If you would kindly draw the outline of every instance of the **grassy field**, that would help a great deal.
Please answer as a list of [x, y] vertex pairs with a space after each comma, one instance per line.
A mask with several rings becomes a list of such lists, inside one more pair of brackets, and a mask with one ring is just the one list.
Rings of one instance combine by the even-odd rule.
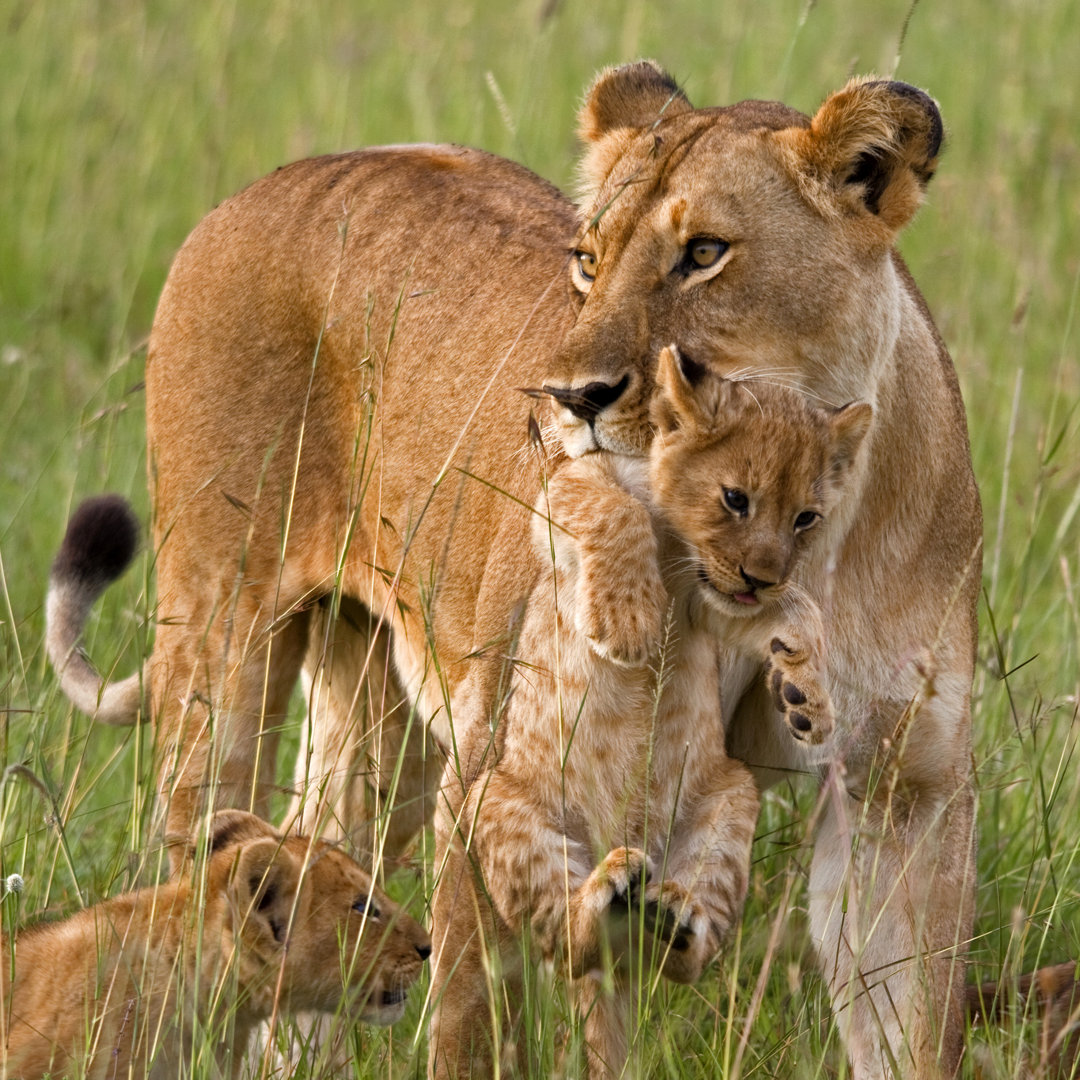
[[[0, 794], [0, 874], [22, 873], [27, 890], [3, 900], [3, 923], [75, 907], [151, 878], [147, 735], [93, 728], [61, 699], [42, 651], [44, 590], [48, 566], [74, 501], [107, 488], [126, 494], [147, 513], [141, 372], [154, 304], [175, 249], [207, 209], [250, 180], [293, 158], [374, 143], [434, 140], [469, 143], [515, 158], [565, 188], [574, 183], [574, 115], [583, 90], [599, 66], [647, 54], [661, 60], [700, 105], [751, 97], [780, 98], [808, 112], [852, 73], [876, 71], [924, 86], [940, 101], [950, 139], [928, 203], [901, 244], [954, 356], [967, 402], [973, 454], [986, 512], [985, 587], [974, 704], [975, 764], [980, 796], [978, 921], [971, 951], [976, 976], [989, 979], [1080, 955], [1080, 760], [1077, 755], [1080, 678], [1080, 327], [1080, 4], [1075, 0], [844, 3], [791, 0], [753, 4], [464, 0], [295, 4], [279, 0], [226, 0], [211, 6], [164, 0], [7, 0], [0, 12], [0, 566], [0, 763], [28, 765], [51, 795], [7, 773]], [[699, 988], [664, 995], [633, 1060], [644, 1076], [728, 1076], [739, 1040], [749, 1032], [739, 1076], [835, 1076], [845, 1071], [803, 931], [810, 790], [772, 791], [759, 828], [747, 919], [725, 965]], [[104, 601], [87, 640], [98, 663], [130, 671], [148, 649], [148, 557]], [[357, 1076], [415, 1075], [424, 1056], [416, 1008], [392, 1033], [362, 1033]], [[973, 1034], [965, 1076], [1018, 1077], [1036, 1034], [1030, 1022]], [[547, 1023], [526, 1055], [540, 1075], [555, 1058]], [[751, 1008], [752, 991], [767, 956], [765, 996]]]

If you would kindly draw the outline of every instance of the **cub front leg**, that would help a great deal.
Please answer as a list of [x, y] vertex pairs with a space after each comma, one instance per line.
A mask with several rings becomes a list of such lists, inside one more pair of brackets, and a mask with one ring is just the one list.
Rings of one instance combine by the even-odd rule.
[[601, 454], [583, 459], [565, 463], [552, 478], [538, 509], [551, 520], [538, 519], [544, 534], [538, 538], [542, 547], [549, 545], [558, 567], [577, 575], [574, 591], [574, 624], [598, 654], [621, 665], [642, 666], [659, 648], [669, 599], [660, 574], [657, 537], [647, 506], [623, 486], [612, 460]]

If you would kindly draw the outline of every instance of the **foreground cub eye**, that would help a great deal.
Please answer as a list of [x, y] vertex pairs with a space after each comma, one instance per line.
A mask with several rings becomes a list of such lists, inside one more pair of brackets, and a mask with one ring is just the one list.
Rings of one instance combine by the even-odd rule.
[[366, 914], [371, 918], [379, 918], [380, 914], [379, 910], [372, 900], [371, 896], [362, 896], [357, 899], [353, 905], [353, 910], [361, 914]]
[[794, 528], [796, 532], [803, 531], [811, 527], [819, 520], [821, 515], [814, 511], [810, 510], [804, 510], [796, 516], [794, 523]]
[[577, 250], [574, 254], [577, 264], [577, 268], [582, 277], [587, 281], [591, 282], [595, 279], [598, 263], [596, 256], [589, 252], [582, 250]]
[[725, 242], [714, 238], [697, 237], [690, 240], [686, 247], [686, 263], [688, 269], [701, 268], [707, 268], [715, 265], [728, 249], [729, 245]]
[[723, 488], [723, 495], [724, 502], [728, 509], [741, 516], [747, 512], [749, 505], [749, 498], [742, 490]]

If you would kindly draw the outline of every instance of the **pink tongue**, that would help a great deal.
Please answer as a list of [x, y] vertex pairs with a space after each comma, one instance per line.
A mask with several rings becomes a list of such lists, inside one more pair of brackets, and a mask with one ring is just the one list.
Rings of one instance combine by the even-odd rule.
[[740, 603], [748, 605], [757, 605], [759, 602], [756, 596], [753, 592], [746, 592], [733, 594], [733, 598]]

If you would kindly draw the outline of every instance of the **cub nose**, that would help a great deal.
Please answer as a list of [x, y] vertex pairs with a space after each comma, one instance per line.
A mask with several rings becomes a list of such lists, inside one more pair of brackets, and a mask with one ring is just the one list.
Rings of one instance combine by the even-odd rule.
[[740, 565], [739, 572], [744, 581], [751, 590], [758, 590], [765, 589], [776, 583], [754, 577], [747, 573], [744, 568]]
[[427, 944], [415, 945], [416, 950], [422, 961], [426, 961], [430, 957], [432, 950], [431, 946]]
[[546, 385], [542, 389], [577, 417], [591, 423], [602, 410], [615, 402], [625, 391], [629, 384], [629, 376], [625, 375], [616, 385], [596, 380], [583, 386], [562, 388]]

